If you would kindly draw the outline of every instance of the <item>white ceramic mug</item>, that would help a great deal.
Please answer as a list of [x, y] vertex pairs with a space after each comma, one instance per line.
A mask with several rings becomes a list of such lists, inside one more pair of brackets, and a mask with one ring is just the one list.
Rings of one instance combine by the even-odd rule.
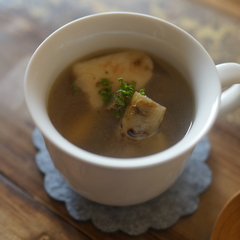
[[[47, 148], [56, 167], [62, 174], [71, 186], [81, 195], [91, 200], [105, 204], [121, 206], [140, 203], [148, 200], [162, 193], [173, 184], [182, 172], [186, 165], [193, 149], [203, 136], [205, 136], [212, 126], [218, 114], [223, 114], [237, 107], [240, 102], [240, 86], [232, 84], [240, 83], [240, 65], [233, 63], [228, 63], [216, 66], [204, 48], [191, 36], [179, 28], [163, 20], [142, 14], [121, 12], [112, 12], [93, 15], [81, 18], [66, 25], [57, 30], [43, 42], [32, 56], [27, 69], [25, 79], [25, 93], [27, 105], [34, 122], [43, 134]], [[165, 151], [145, 157], [130, 159], [122, 159], [100, 156], [86, 151], [77, 147], [61, 136], [52, 124], [47, 114], [46, 103], [50, 88], [57, 76], [65, 67], [78, 58], [100, 50], [119, 47], [140, 49], [158, 56], [175, 66], [185, 77], [189, 82], [194, 93], [196, 105], [196, 115], [190, 130], [184, 138], [176, 144]], [[221, 89], [232, 86], [222, 93]]]

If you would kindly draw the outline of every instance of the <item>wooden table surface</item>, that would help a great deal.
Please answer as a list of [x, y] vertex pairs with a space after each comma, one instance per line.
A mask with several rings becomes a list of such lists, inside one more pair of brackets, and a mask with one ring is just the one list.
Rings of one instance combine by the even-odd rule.
[[0, 0], [0, 139], [0, 240], [27, 240], [96, 239], [118, 239], [205, 240], [209, 239], [215, 221], [221, 209], [228, 199], [240, 189], [240, 108], [218, 121], [208, 135], [212, 146], [210, 156], [207, 162], [213, 173], [213, 180], [210, 186], [200, 197], [199, 206], [195, 213], [190, 216], [182, 218], [172, 227], [163, 231], [149, 230], [141, 236], [131, 237], [121, 232], [106, 234], [95, 228], [91, 221], [80, 222], [71, 218], [65, 208], [64, 204], [50, 198], [43, 188], [43, 176], [37, 168], [34, 159], [36, 152], [31, 140], [31, 136], [34, 126], [25, 105], [23, 91], [23, 80], [26, 67], [31, 55], [40, 43], [51, 33], [63, 24], [80, 17], [94, 13], [119, 10], [146, 13], [169, 21], [179, 26], [194, 36], [206, 49], [212, 57], [216, 64], [230, 61], [240, 63], [240, 9], [239, 0], [147, 0], [124, 0], [120, 1], [102, 0], [45, 0], [41, 1], [23, 0]]

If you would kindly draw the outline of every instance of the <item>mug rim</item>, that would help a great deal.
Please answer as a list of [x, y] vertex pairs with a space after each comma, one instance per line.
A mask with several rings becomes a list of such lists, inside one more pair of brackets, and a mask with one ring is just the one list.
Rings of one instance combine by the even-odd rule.
[[[42, 133], [45, 138], [62, 151], [78, 160], [86, 162], [93, 165], [101, 166], [120, 169], [149, 167], [158, 164], [162, 164], [165, 162], [185, 154], [193, 149], [196, 145], [205, 135], [212, 126], [217, 116], [219, 107], [220, 99], [220, 94], [218, 94], [214, 103], [213, 104], [211, 113], [205, 123], [203, 128], [189, 141], [187, 146], [180, 148], [184, 138], [182, 139], [172, 146], [161, 152], [146, 156], [134, 158], [116, 158], [104, 156], [89, 152], [74, 145], [67, 140], [57, 131], [53, 125], [52, 126], [54, 134], [62, 141], [56, 141], [53, 136], [49, 134], [49, 133], [33, 114], [31, 110], [30, 101], [28, 94], [28, 88], [29, 74], [31, 70], [32, 63], [39, 51], [41, 51], [41, 47], [53, 37], [58, 32], [63, 30], [69, 26], [85, 19], [108, 15], [126, 15], [137, 16], [141, 17], [150, 18], [160, 22], [181, 32], [187, 37], [194, 41], [201, 50], [205, 52], [211, 60], [211, 58], [207, 52], [199, 42], [188, 33], [179, 27], [165, 20], [152, 16], [145, 14], [133, 12], [115, 11], [113, 12], [109, 12], [93, 14], [74, 20], [62, 26], [55, 31], [51, 34], [41, 43], [32, 56], [27, 67], [24, 80], [24, 91], [25, 99], [30, 114], [36, 125]], [[212, 61], [212, 63], [215, 68], [216, 76], [218, 75], [215, 65]]]

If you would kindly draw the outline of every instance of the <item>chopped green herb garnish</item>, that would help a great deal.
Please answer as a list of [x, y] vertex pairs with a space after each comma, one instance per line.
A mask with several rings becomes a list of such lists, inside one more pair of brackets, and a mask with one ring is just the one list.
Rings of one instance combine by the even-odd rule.
[[117, 104], [121, 106], [125, 106], [126, 104], [124, 100], [125, 99], [119, 96], [117, 96], [116, 99]]
[[108, 74], [110, 72], [106, 71], [105, 70], [105, 74]]
[[99, 82], [96, 83], [96, 87], [104, 87], [98, 91], [100, 92], [98, 92], [101, 97], [102, 97], [104, 105], [109, 105], [111, 103], [113, 96], [111, 85], [113, 83], [109, 81], [110, 80], [106, 78], [102, 78]]
[[134, 93], [136, 84], [137, 83], [133, 81], [132, 83], [128, 83], [124, 82], [122, 78], [118, 78], [118, 81], [122, 82], [121, 83], [120, 88], [117, 92], [121, 93], [124, 97], [129, 99], [130, 98], [131, 98]]
[[75, 81], [71, 82], [71, 83], [70, 87], [73, 92], [73, 95], [80, 95], [80, 89], [77, 85]]
[[119, 90], [117, 90], [117, 95], [116, 93], [115, 98], [113, 103], [111, 106], [111, 110], [114, 115], [116, 118], [120, 118], [123, 116], [127, 106], [127, 102], [133, 95], [135, 91], [136, 82], [132, 81], [134, 82], [130, 83], [124, 82], [123, 78], [118, 78], [118, 81], [121, 82]]
[[71, 83], [71, 87], [73, 91], [78, 91], [79, 89], [75, 81], [74, 81], [72, 82]]
[[123, 116], [126, 109], [126, 106], [118, 108], [115, 107], [111, 108], [111, 112], [113, 113], [116, 118], [121, 118]]
[[113, 83], [109, 81], [110, 80], [106, 78], [102, 78], [99, 82], [96, 83], [96, 86], [99, 87], [104, 86], [102, 87], [107, 86], [109, 86]]
[[113, 83], [109, 81], [110, 80], [106, 78], [102, 78], [101, 81], [102, 86], [109, 86]]
[[[129, 102], [128, 98], [129, 100], [133, 95], [135, 91], [136, 83], [137, 82], [132, 81], [132, 83], [130, 83], [124, 82], [123, 78], [118, 78], [118, 81], [121, 82], [119, 91], [118, 89], [116, 94], [114, 102], [111, 106], [111, 110], [116, 118], [121, 118], [124, 114], [127, 107], [127, 103]], [[139, 90], [139, 92], [141, 95], [145, 95], [145, 89], [143, 88]]]
[[[130, 83], [124, 82], [123, 78], [118, 78], [118, 80], [121, 84], [120, 85], [119, 90], [117, 90], [115, 95], [115, 97], [113, 91], [112, 93], [112, 88], [111, 86], [112, 82], [110, 82], [108, 78], [103, 78], [98, 82], [96, 83], [96, 87], [101, 87], [101, 88], [98, 92], [102, 99], [105, 106], [111, 105], [109, 108], [116, 118], [121, 118], [124, 114], [127, 107], [127, 104], [129, 100], [133, 95], [135, 91], [136, 82], [132, 81], [132, 83]], [[140, 91], [139, 91], [141, 95], [145, 95], [145, 89], [140, 89]]]
[[101, 97], [102, 97], [104, 105], [109, 105], [111, 103], [113, 96], [112, 89], [111, 87], [108, 87], [104, 88], [100, 90], [98, 91], [100, 92], [98, 92]]
[[145, 95], [145, 89], [143, 88], [139, 90], [139, 92], [141, 95]]

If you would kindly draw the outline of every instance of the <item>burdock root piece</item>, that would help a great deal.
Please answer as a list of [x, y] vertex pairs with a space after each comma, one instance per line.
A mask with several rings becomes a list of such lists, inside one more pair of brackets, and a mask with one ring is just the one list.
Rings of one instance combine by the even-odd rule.
[[141, 139], [146, 138], [153, 135], [158, 132], [166, 110], [166, 108], [155, 102], [149, 98], [137, 92], [135, 92], [129, 104], [121, 121], [120, 128], [120, 133], [122, 137], [127, 137], [133, 139]]

